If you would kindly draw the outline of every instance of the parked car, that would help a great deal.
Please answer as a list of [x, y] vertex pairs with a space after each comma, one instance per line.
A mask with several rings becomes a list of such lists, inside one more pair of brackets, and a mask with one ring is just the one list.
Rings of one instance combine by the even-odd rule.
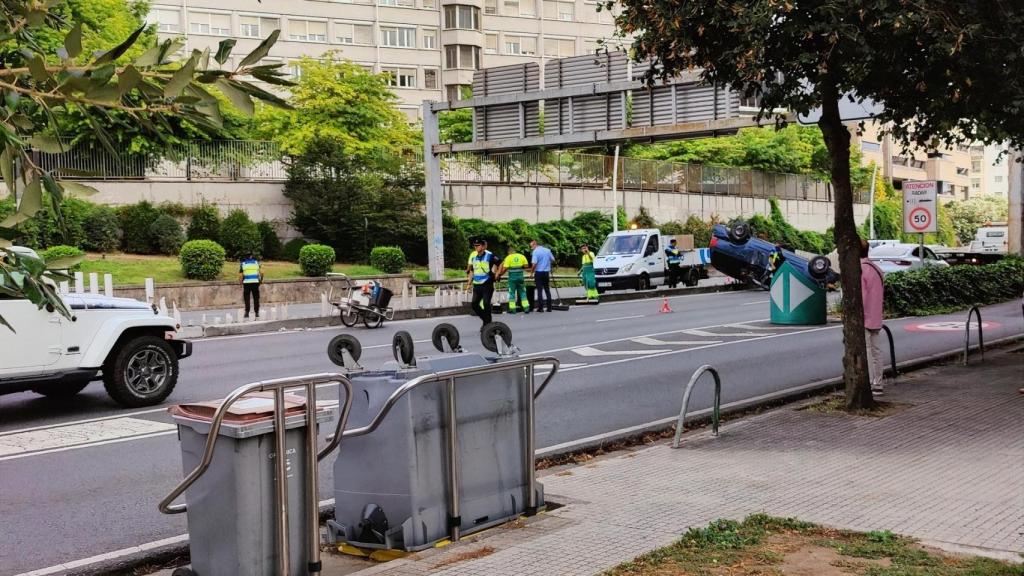
[[[0, 395], [29, 390], [45, 396], [70, 397], [80, 392], [92, 381], [102, 379], [107, 392], [119, 404], [128, 407], [148, 406], [162, 402], [174, 389], [178, 377], [179, 361], [191, 355], [192, 343], [175, 337], [178, 326], [173, 318], [160, 315], [154, 306], [133, 299], [109, 297], [95, 294], [70, 294], [61, 296], [73, 316], [69, 320], [51, 307], [39, 308], [27, 299], [10, 297], [0, 293], [0, 313], [18, 332], [0, 326]], [[18, 247], [18, 253], [35, 257], [34, 250]]]
[[934, 251], [928, 246], [924, 246], [924, 259], [920, 257], [921, 246], [916, 244], [900, 243], [902, 244], [880, 246], [869, 251], [869, 259], [877, 265], [885, 275], [894, 272], [920, 269], [926, 267], [949, 267], [948, 263], [938, 257]]
[[[719, 224], [713, 227], [710, 245], [712, 265], [719, 271], [735, 279], [752, 283], [766, 290], [770, 288], [771, 276], [769, 265], [769, 256], [776, 249], [773, 243], [751, 237], [749, 226], [744, 221], [736, 221], [727, 226]], [[824, 256], [816, 256], [808, 260], [792, 251], [783, 249], [783, 258], [805, 276], [820, 285], [827, 287], [837, 285], [840, 276], [831, 269], [831, 262]]]

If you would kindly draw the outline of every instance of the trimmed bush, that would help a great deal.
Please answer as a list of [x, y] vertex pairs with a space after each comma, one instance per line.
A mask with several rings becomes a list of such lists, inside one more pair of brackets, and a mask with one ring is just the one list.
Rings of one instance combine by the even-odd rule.
[[405, 255], [401, 248], [394, 246], [377, 246], [372, 249], [369, 261], [370, 265], [385, 273], [392, 274], [396, 274], [401, 272], [406, 262]]
[[185, 240], [180, 224], [175, 218], [167, 214], [161, 214], [153, 223], [150, 228], [150, 244], [158, 254], [172, 255], [177, 254], [182, 245]]
[[285, 260], [292, 262], [298, 262], [299, 260], [300, 252], [303, 247], [310, 244], [308, 241], [302, 238], [293, 238], [284, 244], [282, 251], [281, 257]]
[[122, 232], [122, 248], [125, 252], [139, 254], [150, 254], [155, 252], [151, 242], [152, 237], [150, 231], [151, 226], [161, 215], [160, 211], [147, 201], [120, 207], [117, 212]]
[[216, 206], [204, 203], [199, 206], [194, 208], [188, 228], [187, 233], [188, 240], [198, 240], [202, 239], [211, 240], [218, 242], [219, 238], [221, 222], [219, 211]]
[[261, 237], [262, 257], [267, 260], [275, 260], [279, 258], [281, 253], [282, 247], [280, 239], [272, 223], [267, 221], [262, 221], [257, 224], [257, 228]]
[[309, 277], [317, 277], [324, 276], [331, 270], [335, 260], [335, 250], [329, 246], [318, 244], [310, 244], [303, 247], [300, 251], [299, 258], [299, 262], [303, 275]]
[[974, 305], [992, 304], [1020, 297], [1024, 287], [1024, 259], [1017, 257], [1008, 257], [997, 263], [980, 266], [965, 265], [942, 268], [929, 268], [913, 271], [892, 273], [885, 276], [885, 311], [891, 316], [927, 315], [964, 309]]
[[[85, 252], [78, 248], [73, 246], [63, 245], [56, 245], [45, 250], [39, 254], [45, 262], [49, 263], [60, 259], [73, 257], [84, 256]], [[72, 272], [80, 270], [80, 264], [78, 264], [67, 269]]]
[[83, 228], [85, 236], [82, 246], [85, 250], [106, 253], [116, 250], [120, 241], [120, 230], [118, 226], [118, 217], [114, 210], [106, 206], [96, 206], [83, 222]]
[[255, 223], [253, 223], [246, 212], [240, 209], [236, 209], [231, 211], [221, 224], [220, 229], [220, 241], [229, 257], [233, 259], [242, 259], [251, 254], [257, 257], [261, 255], [262, 243], [259, 231]]
[[210, 240], [191, 240], [182, 245], [179, 254], [179, 260], [181, 264], [183, 273], [187, 278], [199, 280], [215, 280], [220, 276], [226, 257], [226, 251], [217, 243]]

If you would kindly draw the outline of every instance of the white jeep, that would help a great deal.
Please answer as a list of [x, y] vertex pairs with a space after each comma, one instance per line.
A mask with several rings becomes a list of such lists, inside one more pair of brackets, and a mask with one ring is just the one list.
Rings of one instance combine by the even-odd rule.
[[17, 332], [0, 325], [0, 395], [28, 390], [50, 397], [70, 397], [82, 391], [90, 382], [102, 378], [107, 393], [118, 403], [129, 408], [159, 404], [172, 392], [178, 377], [178, 361], [191, 355], [191, 342], [173, 338], [179, 327], [172, 318], [159, 315], [155, 307], [133, 299], [115, 298], [92, 294], [69, 294], [62, 297], [73, 315], [70, 320], [49, 306], [40, 310], [28, 299], [16, 299], [0, 295], [0, 314]]

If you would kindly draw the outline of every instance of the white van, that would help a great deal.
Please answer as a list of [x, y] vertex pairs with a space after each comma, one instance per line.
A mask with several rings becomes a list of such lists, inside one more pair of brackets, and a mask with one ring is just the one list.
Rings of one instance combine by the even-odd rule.
[[[625, 289], [644, 290], [667, 283], [667, 266], [665, 250], [673, 236], [664, 236], [658, 229], [632, 229], [612, 233], [608, 236], [595, 257], [594, 265], [598, 291]], [[684, 251], [681, 265], [682, 273], [681, 282], [688, 286], [696, 286], [700, 278], [707, 278], [706, 266], [710, 263], [709, 248]]]
[[992, 225], [978, 228], [974, 239], [970, 245], [970, 252], [1004, 254], [1008, 252], [1008, 225]]

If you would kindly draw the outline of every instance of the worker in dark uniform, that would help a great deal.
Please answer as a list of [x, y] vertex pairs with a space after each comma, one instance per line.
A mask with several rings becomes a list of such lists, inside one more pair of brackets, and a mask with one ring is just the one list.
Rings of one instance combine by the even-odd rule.
[[251, 298], [256, 318], [260, 317], [260, 285], [263, 279], [263, 275], [260, 263], [256, 258], [254, 254], [250, 252], [245, 259], [241, 261], [239, 269], [239, 279], [243, 286], [244, 314], [244, 318], [249, 318], [250, 310], [250, 300]]
[[682, 259], [682, 255], [677, 246], [677, 240], [672, 238], [668, 247], [665, 248], [665, 252], [668, 269], [668, 284], [670, 288], [675, 288], [682, 277], [681, 263]]
[[467, 266], [467, 289], [472, 288], [473, 296], [471, 306], [474, 314], [480, 317], [484, 326], [492, 321], [492, 299], [494, 288], [494, 269], [497, 264], [496, 259], [491, 252], [487, 250], [486, 240], [477, 237], [473, 242], [474, 250], [469, 256]]

